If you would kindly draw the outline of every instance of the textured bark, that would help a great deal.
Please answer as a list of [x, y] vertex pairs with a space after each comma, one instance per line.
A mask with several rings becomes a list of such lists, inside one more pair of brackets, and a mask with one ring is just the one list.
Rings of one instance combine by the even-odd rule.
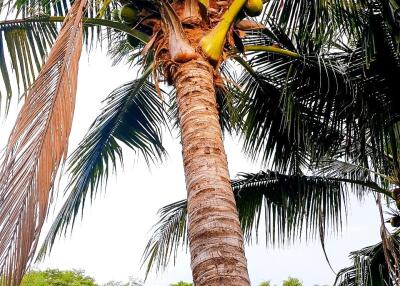
[[174, 77], [177, 94], [177, 101], [179, 113], [183, 151], [183, 157], [188, 197], [189, 238], [193, 279], [196, 286], [207, 285], [250, 285], [243, 245], [243, 237], [239, 222], [234, 196], [231, 188], [227, 162], [222, 139], [222, 134], [219, 122], [213, 79], [213, 69], [206, 61], [194, 60], [179, 66]]

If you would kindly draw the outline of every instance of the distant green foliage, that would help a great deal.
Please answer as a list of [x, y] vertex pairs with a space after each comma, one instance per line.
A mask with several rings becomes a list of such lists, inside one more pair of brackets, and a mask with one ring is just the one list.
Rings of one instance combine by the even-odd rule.
[[264, 281], [259, 284], [259, 286], [271, 286], [269, 279], [268, 281]]
[[283, 281], [283, 286], [303, 286], [302, 282], [299, 279], [290, 277], [288, 279]]
[[98, 286], [91, 277], [84, 275], [84, 271], [78, 270], [67, 271], [63, 271], [56, 269], [49, 269], [44, 271], [31, 271], [26, 274], [21, 282], [20, 286]]
[[179, 282], [171, 284], [169, 285], [172, 286], [193, 286], [193, 283], [183, 282], [185, 281], [179, 281]]
[[143, 283], [137, 279], [131, 278], [130, 277], [129, 282], [114, 281], [110, 281], [102, 285], [103, 286], [143, 286]]

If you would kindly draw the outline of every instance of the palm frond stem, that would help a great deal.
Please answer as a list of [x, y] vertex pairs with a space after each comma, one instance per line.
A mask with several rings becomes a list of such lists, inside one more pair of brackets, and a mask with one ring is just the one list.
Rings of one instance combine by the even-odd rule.
[[288, 56], [294, 58], [301, 58], [301, 55], [297, 54], [297, 53], [284, 49], [274, 46], [270, 46], [252, 45], [248, 45], [250, 46], [245, 46], [245, 51], [252, 51], [257, 52], [261, 51], [266, 52], [278, 54]]
[[[149, 41], [150, 37], [144, 33], [138, 30], [132, 28], [122, 23], [114, 21], [104, 19], [94, 18], [83, 18], [83, 24], [89, 26], [93, 26], [93, 25], [116, 29], [122, 32], [124, 32], [138, 39], [144, 43], [146, 43]], [[66, 17], [60, 16], [36, 16], [38, 17], [33, 17], [18, 19], [0, 21], [0, 26], [2, 25], [21, 24], [26, 23], [41, 22], [62, 23]]]
[[346, 183], [355, 184], [368, 188], [369, 191], [372, 191], [378, 193], [383, 194], [390, 197], [392, 196], [391, 192], [380, 187], [374, 182], [370, 181], [365, 181], [357, 180], [342, 178], [330, 178], [330, 180]]
[[245, 69], [250, 75], [255, 76], [257, 75], [256, 71], [253, 68], [247, 61], [238, 55], [234, 55], [236, 56], [233, 56], [233, 59]]

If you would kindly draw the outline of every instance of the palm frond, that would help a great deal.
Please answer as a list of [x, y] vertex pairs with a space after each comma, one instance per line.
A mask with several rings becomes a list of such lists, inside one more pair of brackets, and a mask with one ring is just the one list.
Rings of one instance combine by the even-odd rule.
[[[25, 18], [35, 16], [41, 14], [56, 16], [65, 16], [69, 11], [74, 1], [70, 0], [3, 0], [0, 10], [7, 10], [7, 14], [15, 14], [19, 17]], [[87, 7], [84, 12], [84, 17], [88, 17], [93, 18], [98, 17], [105, 18], [109, 17], [112, 9], [119, 5], [117, 1], [96, 1], [92, 0], [88, 2]]]
[[112, 64], [115, 65], [122, 63], [132, 66], [137, 66], [138, 63], [143, 63], [145, 69], [154, 62], [154, 51], [150, 50], [145, 56], [141, 53], [144, 43], [140, 43], [135, 47], [131, 46], [128, 41], [127, 34], [119, 32], [115, 32], [110, 34], [110, 43], [114, 43], [111, 45], [109, 45], [108, 52], [109, 57], [112, 59]]
[[84, 209], [85, 201], [89, 195], [91, 199], [101, 187], [107, 183], [108, 175], [117, 168], [118, 161], [123, 162], [121, 142], [137, 153], [140, 153], [147, 162], [161, 160], [165, 154], [161, 141], [161, 124], [166, 123], [163, 108], [153, 84], [147, 81], [148, 71], [143, 77], [123, 85], [112, 92], [106, 100], [106, 105], [91, 127], [84, 139], [70, 157], [68, 169], [71, 175], [66, 191], [68, 196], [52, 225], [42, 245], [38, 259], [43, 258], [51, 248], [57, 235], [60, 235], [67, 230], [68, 226], [72, 227], [80, 209]]
[[315, 238], [319, 236], [320, 226], [324, 226], [324, 233], [326, 228], [331, 228], [332, 231], [337, 232], [341, 229], [342, 221], [342, 212], [346, 211], [347, 197], [344, 187], [338, 181], [323, 177], [299, 175], [286, 175], [271, 171], [256, 173], [241, 173], [238, 179], [231, 182], [234, 190], [242, 228], [246, 239], [251, 240], [253, 230], [258, 231], [262, 210], [265, 212], [266, 236], [267, 244], [276, 245], [291, 243], [305, 235], [306, 240]]
[[382, 52], [382, 48], [386, 50], [386, 56], [391, 57], [393, 61], [393, 64], [399, 64], [399, 55], [396, 46], [398, 46], [400, 39], [396, 36], [400, 30], [398, 23], [396, 23], [396, 11], [398, 11], [399, 5], [394, 1], [370, 0], [364, 0], [363, 3], [364, 8], [362, 20], [359, 26], [361, 32], [358, 39], [353, 39], [357, 41], [359, 45], [363, 46], [365, 54], [367, 60], [371, 59], [376, 53], [380, 54]]
[[172, 256], [175, 261], [179, 247], [180, 246], [184, 247], [187, 243], [187, 200], [182, 200], [161, 208], [158, 212], [161, 218], [155, 226], [156, 227], [154, 233], [148, 242], [142, 257], [143, 265], [146, 263], [146, 278], [151, 268], [155, 267], [157, 271], [164, 269], [169, 262]]
[[[342, 269], [338, 274], [335, 281], [335, 286], [380, 286], [397, 285], [390, 277], [389, 271], [386, 264], [383, 247], [383, 243], [380, 242], [376, 244], [350, 253], [350, 256], [353, 261], [353, 265], [349, 267]], [[398, 233], [394, 233], [388, 238], [398, 250], [399, 249], [400, 243]]]
[[221, 76], [220, 80], [216, 81], [215, 90], [216, 88], [217, 109], [218, 107], [220, 124], [223, 133], [233, 134], [236, 130], [237, 131], [243, 120], [236, 107], [242, 95], [239, 85], [237, 85], [238, 79], [236, 73], [233, 71], [238, 70], [236, 66], [233, 65], [234, 61], [225, 61], [220, 68]]
[[10, 80], [13, 69], [18, 89], [24, 92], [28, 89], [37, 75], [50, 49], [53, 45], [57, 35], [57, 28], [55, 23], [43, 22], [1, 21], [0, 24], [0, 67], [6, 95], [4, 99], [0, 97], [0, 102], [4, 101], [7, 112], [12, 93], [11, 81]]
[[[391, 196], [386, 191], [399, 184], [398, 161], [398, 155], [397, 146], [400, 142], [396, 137], [397, 129], [396, 125], [385, 130], [383, 136], [380, 140], [384, 143], [383, 147], [378, 145], [374, 136], [368, 135], [369, 136], [362, 135], [365, 141], [361, 140], [357, 142], [353, 141], [352, 146], [344, 146], [328, 159], [323, 158], [314, 165], [313, 170], [314, 174], [321, 176], [326, 176], [343, 180], [347, 180], [352, 186], [352, 190], [357, 191], [361, 198], [363, 194], [358, 192], [359, 186], [371, 188], [376, 191]], [[357, 183], [353, 185], [351, 181], [356, 181]]]
[[[4, 84], [0, 88], [7, 96], [2, 100], [0, 91], [0, 107], [3, 100], [5, 102], [6, 112], [10, 102], [12, 94], [17, 92], [12, 90], [11, 82], [17, 82], [18, 93], [24, 93], [29, 87], [37, 75], [50, 49], [53, 45], [59, 29], [59, 24], [63, 22], [65, 17], [42, 15], [38, 15], [27, 18], [0, 21], [0, 71]], [[147, 42], [149, 37], [144, 33], [130, 27], [124, 23], [105, 19], [95, 18], [84, 18], [83, 21], [84, 28], [83, 37], [87, 48], [90, 49], [96, 43], [101, 43], [106, 42], [109, 53], [113, 58], [128, 56], [130, 64], [135, 64], [141, 57], [140, 53], [132, 54], [132, 48], [127, 42], [127, 35], [136, 38], [139, 42], [143, 43]], [[122, 44], [125, 49], [118, 49]]]
[[[3, 7], [7, 7], [7, 11], [9, 14], [13, 13], [23, 17], [30, 17], [35, 15], [39, 13], [42, 14], [52, 15], [59, 16], [65, 16], [69, 11], [72, 5], [73, 1], [67, 0], [3, 0]], [[92, 1], [88, 2], [88, 6], [89, 6]]]
[[[346, 209], [347, 195], [344, 191], [345, 186], [341, 185], [339, 181], [326, 178], [296, 175], [290, 176], [270, 171], [255, 174], [249, 173], [241, 173], [238, 179], [231, 181], [239, 214], [240, 223], [247, 242], [251, 241], [254, 234], [258, 237], [262, 212], [265, 212], [265, 227], [267, 243], [273, 245], [281, 245], [290, 243], [305, 235], [307, 239], [319, 238], [320, 230], [324, 233], [330, 230], [336, 232], [341, 229], [342, 217]], [[153, 266], [158, 270], [165, 268], [172, 256], [175, 260], [178, 246], [187, 244], [186, 231], [186, 199], [169, 205], [160, 210], [161, 218], [155, 226], [156, 230], [150, 239], [145, 249], [143, 260], [147, 265], [147, 273]]]
[[[296, 76], [291, 74], [296, 68], [295, 64], [291, 63], [284, 67], [278, 61], [271, 65], [271, 72], [250, 74], [246, 72], [241, 79], [244, 97], [239, 108], [243, 113], [244, 123], [241, 131], [244, 142], [244, 151], [253, 159], [261, 158], [265, 164], [270, 162], [274, 163], [274, 168], [280, 171], [290, 170], [295, 173], [299, 171], [302, 166], [306, 166], [310, 160], [312, 155], [315, 159], [329, 151], [334, 152], [338, 147], [342, 139], [340, 129], [332, 128], [330, 116], [324, 112], [325, 106], [321, 103], [321, 111], [315, 109], [319, 106], [312, 100], [322, 96], [316, 88], [317, 83], [309, 78], [302, 82], [293, 83]], [[313, 76], [313, 80], [319, 80], [320, 76]], [[301, 88], [292, 90], [296, 85]], [[286, 86], [288, 80], [292, 86]], [[305, 99], [303, 94], [311, 97]], [[310, 107], [310, 103], [316, 104]], [[311, 87], [306, 91], [307, 87]]]
[[19, 114], [18, 118], [7, 145], [0, 171], [0, 207], [2, 211], [0, 217], [0, 285], [19, 285], [23, 275], [35, 252], [39, 234], [47, 212], [51, 192], [58, 168], [65, 158], [67, 151], [68, 139], [71, 127], [76, 93], [78, 66], [82, 44], [82, 19], [86, 1], [75, 1], [68, 15], [47, 60], [40, 73], [38, 78], [29, 90], [26, 100]]
[[[321, 176], [324, 176], [340, 178], [346, 178], [352, 180], [359, 180], [364, 181], [370, 179], [374, 176], [374, 171], [370, 170], [367, 168], [347, 161], [339, 160], [326, 160], [328, 161], [323, 161], [318, 164], [319, 168], [315, 170], [315, 173]], [[379, 176], [376, 172], [375, 174]]]
[[[354, 146], [358, 146], [359, 161], [366, 161], [367, 144], [374, 145], [375, 159], [384, 152], [387, 140], [387, 128], [399, 119], [396, 105], [393, 96], [398, 87], [377, 66], [378, 60], [373, 60], [367, 70], [362, 47], [354, 50], [347, 48], [330, 53], [325, 52], [322, 46], [316, 45], [312, 38], [292, 40], [281, 28], [270, 25], [271, 29], [265, 29], [257, 33], [250, 33], [244, 41], [244, 45], [266, 45], [271, 49], [261, 49], [252, 53], [240, 81], [245, 96], [239, 106], [245, 119], [242, 132], [244, 140], [244, 150], [253, 158], [260, 157], [266, 162], [270, 160], [274, 163], [277, 170], [283, 171], [289, 169], [294, 170], [311, 159], [317, 161], [322, 157], [334, 154], [344, 145], [348, 146], [344, 155], [348, 156]], [[278, 49], [286, 52], [277, 53]]]
[[[390, 38], [399, 43], [398, 37], [387, 37], [389, 31], [393, 35], [399, 32], [400, 27], [396, 21], [396, 12], [400, 6], [394, 1], [371, 0], [349, 1], [336, 0], [332, 1], [312, 0], [303, 0], [299, 1], [289, 0], [283, 0], [281, 1], [270, 1], [265, 7], [261, 22], [265, 25], [272, 23], [276, 26], [278, 26], [288, 35], [291, 40], [298, 39], [302, 40], [312, 37], [315, 44], [324, 46], [325, 51], [331, 47], [334, 47], [338, 41], [342, 41], [345, 36], [350, 46], [361, 45], [367, 58], [374, 52], [376, 45], [387, 44], [377, 41], [373, 38], [382, 36], [386, 38], [385, 42]], [[381, 30], [378, 35], [377, 30]]]
[[363, 18], [366, 1], [358, 1], [352, 0], [348, 1], [336, 0], [331, 1], [313, 0], [303, 0], [299, 1], [293, 0], [284, 0], [280, 1], [271, 1], [266, 5], [262, 19], [262, 23], [273, 22], [279, 26], [293, 39], [295, 33], [300, 33], [300, 37], [304, 38], [313, 35], [317, 38], [323, 38], [327, 33], [329, 38], [334, 39], [340, 38], [344, 35], [349, 36], [360, 34], [359, 28]]
[[[316, 46], [312, 40], [308, 41], [301, 40], [293, 41], [283, 30], [278, 27], [271, 25], [271, 29], [265, 29], [260, 32], [250, 34], [244, 41], [245, 46], [260, 47], [267, 46], [271, 49], [262, 49], [249, 53], [248, 68], [245, 68], [239, 83], [242, 87], [244, 96], [238, 107], [245, 119], [241, 132], [244, 139], [244, 150], [252, 159], [261, 158], [266, 163], [272, 161], [274, 168], [280, 171], [292, 170], [297, 173], [302, 165], [306, 165], [311, 158], [315, 159], [329, 151], [333, 152], [341, 144], [344, 125], [340, 117], [333, 113], [339, 105], [347, 105], [353, 101], [353, 91], [343, 67], [344, 58], [343, 53], [321, 55], [321, 47]], [[340, 102], [336, 98], [343, 98]], [[284, 52], [278, 53], [278, 49]]]

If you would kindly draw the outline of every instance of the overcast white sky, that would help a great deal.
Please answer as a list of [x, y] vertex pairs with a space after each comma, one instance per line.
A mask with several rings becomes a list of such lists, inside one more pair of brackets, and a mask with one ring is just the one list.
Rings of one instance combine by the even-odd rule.
[[[106, 192], [97, 197], [93, 204], [86, 207], [83, 220], [77, 223], [71, 236], [57, 241], [49, 258], [34, 267], [40, 268], [81, 269], [101, 283], [111, 280], [127, 280], [130, 275], [142, 279], [145, 271], [140, 268], [140, 259], [150, 233], [151, 226], [158, 220], [157, 211], [160, 207], [185, 197], [184, 179], [179, 140], [166, 134], [165, 145], [169, 153], [168, 160], [162, 165], [154, 166], [149, 170], [144, 162], [132, 159], [135, 155], [130, 152], [125, 153], [125, 169], [118, 171], [118, 176], [111, 176]], [[275, 249], [266, 249], [261, 236], [259, 245], [246, 246], [246, 253], [252, 285], [256, 285], [263, 280], [271, 280], [272, 284], [280, 285], [282, 280], [290, 276], [300, 278], [305, 286], [319, 284], [333, 284], [334, 276], [326, 263], [318, 241], [298, 244], [289, 248]], [[111, 63], [103, 53], [91, 53], [90, 61], [85, 53], [81, 58], [76, 112], [70, 142], [70, 152], [75, 148], [100, 110], [102, 100], [116, 87], [135, 78], [136, 72], [123, 66], [111, 67]], [[378, 213], [372, 198], [360, 204], [354, 199], [350, 209], [347, 226], [340, 237], [328, 237], [326, 244], [328, 253], [335, 271], [349, 264], [348, 256], [349, 252], [379, 241]], [[182, 251], [174, 268], [172, 264], [165, 273], [151, 274], [145, 285], [152, 286], [164, 286], [180, 280], [191, 281], [189, 255]], [[259, 167], [244, 158], [236, 141], [229, 138], [225, 140], [231, 176], [241, 171], [259, 171]], [[0, 147], [5, 145], [10, 127], [15, 117], [13, 110], [7, 120], [0, 123]]]

